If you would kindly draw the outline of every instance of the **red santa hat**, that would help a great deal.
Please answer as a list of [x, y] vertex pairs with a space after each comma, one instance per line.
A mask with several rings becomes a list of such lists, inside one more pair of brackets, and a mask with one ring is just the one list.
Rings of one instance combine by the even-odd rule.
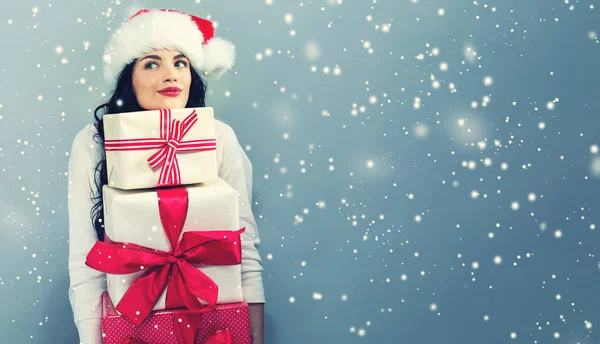
[[117, 30], [104, 49], [104, 77], [111, 90], [115, 87], [118, 76], [125, 66], [137, 58], [154, 49], [171, 49], [180, 51], [189, 59], [192, 66], [198, 73], [218, 78], [233, 66], [235, 59], [235, 47], [231, 42], [214, 36], [214, 28], [212, 22], [186, 13], [163, 9], [159, 10], [152, 10], [142, 9], [135, 14]]

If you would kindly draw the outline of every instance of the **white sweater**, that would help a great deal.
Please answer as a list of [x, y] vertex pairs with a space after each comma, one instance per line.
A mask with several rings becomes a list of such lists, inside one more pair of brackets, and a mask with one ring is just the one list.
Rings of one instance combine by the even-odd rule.
[[[102, 344], [101, 323], [101, 295], [106, 289], [106, 275], [85, 265], [85, 258], [97, 239], [90, 215], [93, 204], [91, 197], [97, 195], [94, 180], [94, 170], [103, 154], [103, 148], [98, 142], [99, 138], [93, 138], [97, 131], [93, 124], [87, 124], [76, 136], [72, 145], [69, 163], [68, 207], [69, 219], [69, 258], [68, 263], [70, 280], [69, 297], [80, 339], [81, 344]], [[251, 209], [252, 191], [252, 166], [246, 154], [240, 145], [232, 128], [219, 120], [215, 120], [218, 176], [239, 192], [239, 205], [240, 227], [245, 226], [246, 230], [242, 235], [242, 291], [247, 303], [265, 303], [262, 277], [262, 262], [258, 251], [259, 237], [257, 226]]]

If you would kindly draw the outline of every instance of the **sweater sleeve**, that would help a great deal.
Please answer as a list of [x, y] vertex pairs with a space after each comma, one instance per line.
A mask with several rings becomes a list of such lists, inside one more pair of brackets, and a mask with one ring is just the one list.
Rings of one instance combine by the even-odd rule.
[[260, 240], [256, 222], [251, 208], [252, 192], [252, 165], [246, 154], [240, 145], [236, 135], [231, 127], [225, 125], [225, 135], [223, 135], [223, 160], [219, 175], [224, 180], [238, 192], [239, 214], [240, 226], [245, 227], [245, 231], [242, 235], [242, 261], [241, 265], [242, 275], [242, 290], [246, 303], [265, 303], [265, 298], [263, 286], [262, 275], [263, 270], [262, 261], [258, 249]]
[[91, 221], [90, 214], [93, 204], [92, 198], [94, 194], [94, 160], [92, 159], [96, 143], [87, 126], [76, 135], [72, 145], [69, 162], [68, 179], [69, 246], [69, 253], [68, 264], [70, 281], [69, 298], [74, 315], [74, 320], [79, 333], [80, 343], [85, 344], [102, 344], [101, 323], [101, 295], [106, 289], [106, 283], [105, 274], [92, 269], [84, 264], [87, 254], [97, 240], [97, 236]]

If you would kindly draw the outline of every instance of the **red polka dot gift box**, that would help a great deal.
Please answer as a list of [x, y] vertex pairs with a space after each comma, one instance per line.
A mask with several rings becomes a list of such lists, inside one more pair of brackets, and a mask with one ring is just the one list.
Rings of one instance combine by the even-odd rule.
[[102, 333], [104, 344], [238, 344], [252, 344], [251, 336], [248, 305], [244, 302], [217, 305], [214, 309], [199, 313], [181, 309], [153, 311], [138, 327], [126, 318], [118, 314], [107, 292], [102, 295], [103, 316], [102, 321]]

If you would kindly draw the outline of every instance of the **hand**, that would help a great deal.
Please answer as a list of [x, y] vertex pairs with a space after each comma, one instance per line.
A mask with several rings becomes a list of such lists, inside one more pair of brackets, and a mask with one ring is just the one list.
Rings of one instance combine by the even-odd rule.
[[252, 344], [263, 344], [263, 335], [264, 329], [263, 325], [264, 321], [264, 303], [250, 303], [249, 306], [250, 317], [250, 321], [252, 337]]

